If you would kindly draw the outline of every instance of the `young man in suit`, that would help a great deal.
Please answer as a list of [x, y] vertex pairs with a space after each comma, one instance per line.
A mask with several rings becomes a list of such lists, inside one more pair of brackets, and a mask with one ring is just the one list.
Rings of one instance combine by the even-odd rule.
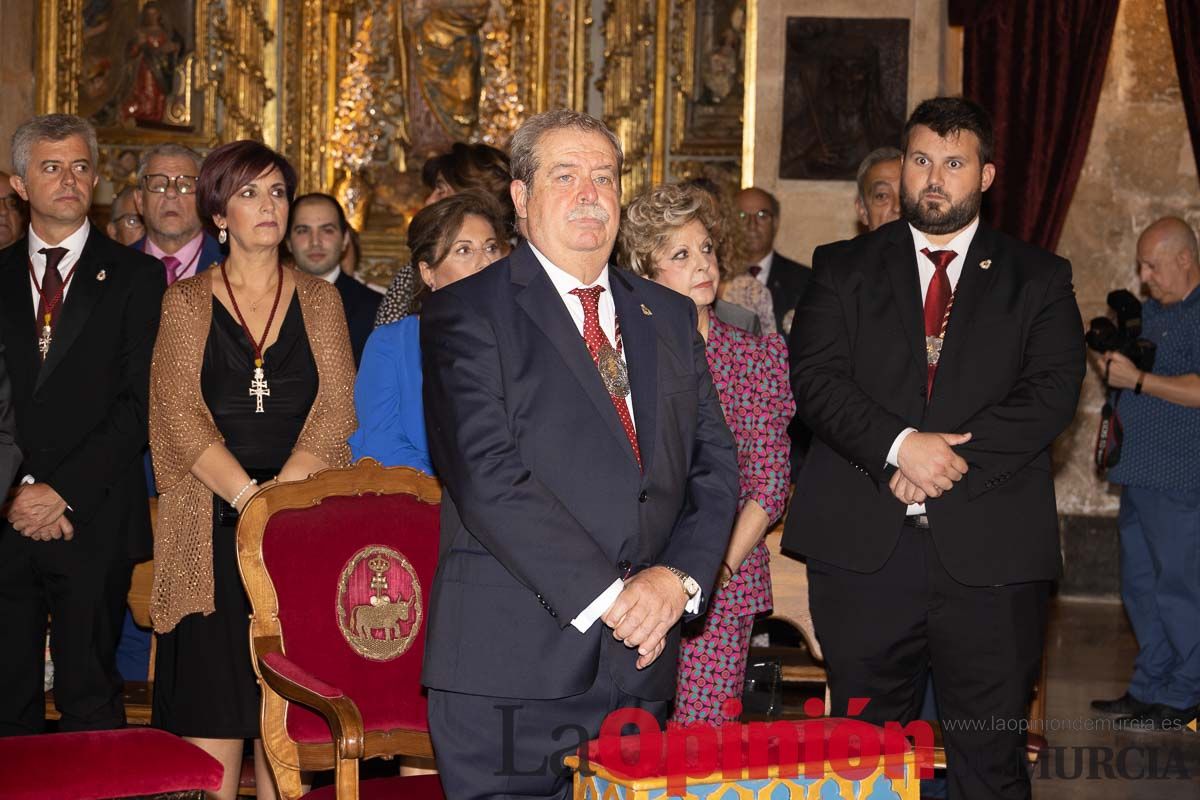
[[0, 636], [0, 685], [0, 735], [40, 732], [44, 727], [43, 657], [48, 615], [53, 618], [49, 641], [56, 668], [55, 699], [62, 716], [60, 730], [91, 730], [123, 726], [124, 714], [114, 652], [121, 626], [132, 562], [149, 557], [152, 543], [141, 454], [146, 446], [149, 367], [165, 280], [160, 263], [112, 241], [88, 223], [87, 214], [96, 180], [97, 145], [92, 125], [77, 117], [53, 113], [20, 125], [13, 138], [14, 188], [30, 205], [28, 235], [0, 253], [0, 343], [11, 383], [19, 444], [25, 454], [20, 480], [0, 534]]
[[950, 798], [1029, 798], [1023, 734], [1011, 721], [1024, 719], [1041, 658], [1048, 594], [1061, 566], [1049, 447], [1074, 416], [1084, 370], [1082, 328], [1067, 261], [984, 226], [978, 219], [981, 197], [994, 180], [991, 121], [978, 105], [960, 98], [935, 98], [919, 105], [905, 127], [901, 192], [903, 218], [854, 239], [817, 248], [813, 278], [801, 306], [791, 376], [801, 414], [816, 435], [798, 483], [784, 538], [785, 549], [807, 555], [813, 617], [830, 669], [833, 716], [845, 715], [853, 697], [870, 700], [861, 717], [875, 723], [916, 720], [932, 668], [947, 751]]
[[310, 193], [296, 198], [291, 208], [287, 243], [298, 267], [302, 270], [330, 282], [339, 290], [347, 320], [356, 367], [360, 362], [366, 341], [374, 327], [374, 321], [382, 296], [343, 272], [339, 263], [345, 250], [350, 246], [350, 229], [343, 210], [335, 197], [321, 193]]
[[560, 110], [531, 117], [511, 142], [514, 204], [528, 238], [510, 256], [429, 296], [421, 320], [428, 435], [435, 468], [444, 483], [440, 560], [432, 591], [423, 680], [429, 688], [429, 721], [444, 787], [449, 798], [566, 798], [570, 788], [560, 757], [599, 732], [604, 717], [619, 707], [641, 707], [662, 722], [674, 693], [681, 616], [700, 614], [729, 538], [739, 485], [735, 452], [709, 374], [692, 302], [655, 284], [611, 268], [608, 261], [618, 231], [621, 152], [618, 140], [600, 121], [579, 112]]
[[175, 144], [161, 144], [144, 151], [139, 159], [138, 176], [138, 189], [134, 194], [136, 209], [143, 219], [147, 234], [131, 246], [156, 258], [163, 264], [168, 285], [217, 265], [224, 259], [220, 245], [211, 235], [205, 233], [196, 206], [196, 185], [202, 162], [201, 157], [189, 148]]
[[780, 204], [775, 196], [756, 186], [739, 191], [735, 196], [734, 201], [738, 216], [745, 228], [746, 255], [751, 263], [749, 272], [770, 290], [778, 330], [787, 335], [784, 319], [800, 300], [811, 276], [811, 271], [807, 266], [786, 257], [774, 250], [774, 243], [779, 226]]

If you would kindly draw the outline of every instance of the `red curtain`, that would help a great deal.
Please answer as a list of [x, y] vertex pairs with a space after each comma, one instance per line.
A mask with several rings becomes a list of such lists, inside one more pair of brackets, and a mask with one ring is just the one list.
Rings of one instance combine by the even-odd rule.
[[[1057, 244], [1083, 164], [1095, 116], [1120, 0], [1008, 0], [998, 3], [959, 2], [957, 12], [964, 25], [963, 93], [991, 112], [995, 126], [997, 178], [984, 200], [984, 216], [994, 227], [1051, 251]], [[1178, 0], [1176, 5], [1187, 6], [1195, 0]]]
[[1197, 48], [1200, 44], [1200, 9], [1194, 0], [1166, 0], [1167, 16], [1184, 106], [1195, 158], [1200, 170], [1200, 52]]

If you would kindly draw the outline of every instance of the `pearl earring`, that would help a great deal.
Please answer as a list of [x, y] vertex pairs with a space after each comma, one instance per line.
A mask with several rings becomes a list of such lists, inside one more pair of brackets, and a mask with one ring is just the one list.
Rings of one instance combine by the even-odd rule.
[[220, 244], [224, 244], [227, 242], [228, 236], [226, 228], [220, 228], [218, 237], [218, 241]]

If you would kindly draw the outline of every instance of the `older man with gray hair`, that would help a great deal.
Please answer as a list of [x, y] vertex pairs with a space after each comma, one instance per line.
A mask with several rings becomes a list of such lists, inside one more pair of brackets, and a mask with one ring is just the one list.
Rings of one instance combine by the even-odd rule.
[[168, 285], [220, 263], [223, 257], [220, 245], [211, 235], [205, 233], [196, 206], [196, 185], [202, 161], [201, 157], [189, 148], [176, 144], [160, 144], [144, 151], [139, 159], [137, 192], [134, 197], [137, 209], [144, 221], [146, 233], [144, 238], [133, 244], [135, 248], [158, 259], [163, 264]]
[[432, 591], [423, 678], [429, 689], [429, 721], [447, 798], [565, 798], [571, 788], [561, 758], [598, 733], [605, 716], [619, 708], [639, 708], [661, 723], [674, 693], [681, 618], [700, 614], [725, 552], [738, 497], [738, 461], [709, 374], [703, 341], [697, 333], [695, 305], [686, 296], [609, 266], [619, 223], [622, 155], [618, 140], [601, 122], [581, 112], [558, 110], [530, 117], [511, 139], [512, 197], [527, 238], [508, 258], [432, 294], [422, 310], [421, 332], [429, 444], [435, 467], [444, 484], [440, 560]]
[[882, 225], [900, 219], [900, 179], [903, 154], [896, 147], [880, 147], [868, 154], [860, 164], [856, 175], [857, 189], [855, 208], [860, 222], [867, 231], [874, 231]]
[[91, 226], [87, 216], [97, 179], [95, 133], [90, 123], [73, 115], [49, 114], [22, 123], [13, 136], [14, 188], [29, 205], [31, 219], [24, 239], [0, 253], [0, 343], [12, 386], [18, 441], [25, 453], [18, 485], [0, 533], [0, 671], [0, 736], [43, 731], [45, 723], [42, 689], [47, 618], [51, 617], [50, 646], [55, 664], [55, 702], [62, 715], [59, 730], [91, 730], [124, 726], [124, 710], [114, 657], [133, 562], [151, 555], [151, 532], [141, 454], [147, 444], [149, 368], [165, 283], [161, 268], [154, 260], [116, 243]]

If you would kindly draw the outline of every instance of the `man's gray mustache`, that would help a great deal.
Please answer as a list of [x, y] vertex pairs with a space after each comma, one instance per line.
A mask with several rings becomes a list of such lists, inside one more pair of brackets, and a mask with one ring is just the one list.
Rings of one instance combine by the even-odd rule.
[[610, 219], [610, 215], [603, 207], [595, 205], [582, 205], [574, 208], [568, 215], [568, 221], [574, 221], [578, 219], [595, 219], [606, 224]]

